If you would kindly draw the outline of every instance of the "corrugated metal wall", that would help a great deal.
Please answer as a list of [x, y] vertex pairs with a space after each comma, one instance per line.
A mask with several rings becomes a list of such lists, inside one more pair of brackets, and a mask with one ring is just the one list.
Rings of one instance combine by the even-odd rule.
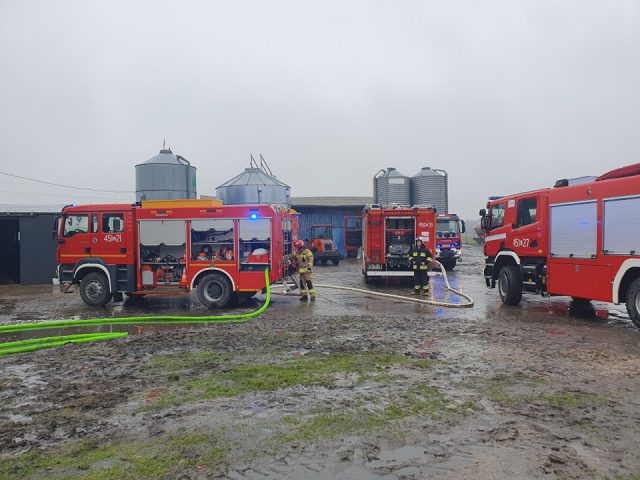
[[311, 225], [322, 224], [330, 224], [333, 228], [333, 238], [336, 249], [340, 251], [343, 255], [346, 255], [344, 244], [344, 217], [361, 215], [363, 209], [356, 207], [294, 207], [300, 214], [299, 219], [300, 237], [305, 240], [309, 237], [309, 230]]

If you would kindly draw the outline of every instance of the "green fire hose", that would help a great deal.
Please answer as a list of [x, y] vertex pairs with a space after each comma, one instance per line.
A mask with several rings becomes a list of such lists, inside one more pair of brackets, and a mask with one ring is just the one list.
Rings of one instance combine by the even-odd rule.
[[92, 341], [105, 340], [109, 339], [127, 337], [128, 332], [115, 332], [113, 333], [84, 334], [50, 337], [32, 339], [10, 342], [0, 343], [0, 356], [18, 353], [21, 353], [60, 346], [70, 343], [84, 343]]
[[[196, 316], [152, 316], [122, 317], [76, 320], [65, 320], [5, 325], [0, 325], [0, 334], [7, 333], [58, 328], [139, 323], [188, 323], [203, 322], [220, 324], [239, 323], [244, 323], [264, 312], [270, 303], [271, 293], [269, 282], [269, 271], [265, 269], [266, 299], [262, 306], [258, 309], [250, 313], [230, 315]], [[129, 335], [125, 332], [112, 334], [108, 333], [97, 333], [55, 337], [0, 343], [0, 356], [11, 353], [18, 353], [22, 351], [30, 351], [62, 345], [66, 343], [83, 343], [89, 341], [123, 337]]]

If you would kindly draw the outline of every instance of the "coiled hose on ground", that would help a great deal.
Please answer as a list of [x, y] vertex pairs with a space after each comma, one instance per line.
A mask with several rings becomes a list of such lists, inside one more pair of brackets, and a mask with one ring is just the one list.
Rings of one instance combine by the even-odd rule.
[[[447, 290], [460, 296], [468, 301], [465, 303], [457, 303], [440, 301], [427, 299], [415, 298], [407, 296], [378, 292], [371, 290], [362, 289], [337, 285], [319, 284], [314, 284], [314, 287], [350, 291], [367, 295], [388, 298], [421, 304], [450, 308], [470, 308], [474, 306], [474, 302], [473, 298], [459, 290], [452, 288], [448, 280], [446, 270], [440, 262], [434, 261], [441, 268], [441, 272], [430, 272], [429, 275], [434, 276], [441, 275], [444, 279]], [[285, 290], [279, 293], [285, 295], [289, 293], [289, 288], [285, 284]]]

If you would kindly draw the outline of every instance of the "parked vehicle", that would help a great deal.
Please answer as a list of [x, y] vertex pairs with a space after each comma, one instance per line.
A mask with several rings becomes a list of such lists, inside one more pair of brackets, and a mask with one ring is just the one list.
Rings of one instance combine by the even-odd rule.
[[266, 205], [246, 206], [226, 206], [215, 200], [164, 200], [146, 201], [134, 205], [120, 204], [69, 206], [63, 209], [58, 235], [58, 277], [64, 289], [77, 283], [83, 302], [94, 307], [104, 305], [112, 299], [120, 302], [124, 295], [174, 295], [196, 290], [199, 301], [208, 308], [222, 308], [232, 300], [243, 301], [265, 287], [264, 271], [269, 268], [269, 281], [274, 282], [283, 278], [293, 242], [297, 237], [297, 217], [290, 210]]
[[465, 233], [465, 222], [459, 218], [457, 214], [437, 214], [436, 221], [436, 256], [438, 261], [443, 265], [446, 270], [453, 270], [457, 263], [462, 261], [462, 234]]
[[314, 262], [317, 264], [321, 264], [325, 265], [330, 261], [334, 265], [338, 265], [342, 257], [341, 253], [335, 249], [335, 245], [333, 239], [333, 230], [331, 225], [312, 225], [310, 228], [310, 237], [308, 241], [308, 246], [314, 254]]
[[407, 207], [403, 206], [384, 208], [378, 205], [366, 206], [363, 212], [363, 257], [362, 272], [367, 283], [374, 278], [413, 277], [413, 271], [408, 264], [410, 247], [414, 244], [417, 237], [421, 238], [432, 254], [435, 250], [436, 228], [436, 217], [434, 209], [430, 207]]
[[640, 163], [611, 171], [599, 177], [584, 177], [574, 180], [558, 180], [554, 187], [503, 197], [493, 197], [480, 212], [485, 238], [484, 250], [486, 261], [484, 275], [488, 287], [497, 287], [502, 301], [508, 305], [518, 305], [523, 293], [568, 296], [579, 302], [598, 300], [616, 304], [625, 303], [632, 321], [640, 328]]

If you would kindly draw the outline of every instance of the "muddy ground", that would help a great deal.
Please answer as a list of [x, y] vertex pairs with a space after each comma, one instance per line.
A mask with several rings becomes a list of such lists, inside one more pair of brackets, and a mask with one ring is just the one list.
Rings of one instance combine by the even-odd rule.
[[[596, 303], [589, 309], [577, 309], [566, 299], [526, 298], [518, 308], [502, 307], [496, 291], [483, 286], [481, 249], [472, 246], [450, 280], [476, 299], [474, 309], [445, 309], [380, 299], [351, 293], [319, 289], [316, 304], [300, 304], [296, 298], [276, 296], [268, 310], [256, 320], [241, 325], [119, 326], [112, 330], [129, 330], [130, 338], [61, 348], [0, 358], [0, 478], [230, 478], [342, 479], [495, 478], [640, 478], [640, 381], [640, 332], [630, 323], [622, 307]], [[139, 315], [163, 311], [201, 315], [208, 313], [188, 300], [153, 299], [93, 309], [84, 306], [77, 294], [61, 294], [52, 287], [0, 287], [0, 323], [53, 319]], [[356, 261], [316, 269], [317, 282], [365, 287]], [[396, 285], [370, 287], [385, 292], [409, 293], [410, 288]], [[435, 297], [461, 301], [442, 292], [442, 279], [435, 279]], [[230, 311], [244, 312], [260, 306], [261, 296], [250, 305]]]

